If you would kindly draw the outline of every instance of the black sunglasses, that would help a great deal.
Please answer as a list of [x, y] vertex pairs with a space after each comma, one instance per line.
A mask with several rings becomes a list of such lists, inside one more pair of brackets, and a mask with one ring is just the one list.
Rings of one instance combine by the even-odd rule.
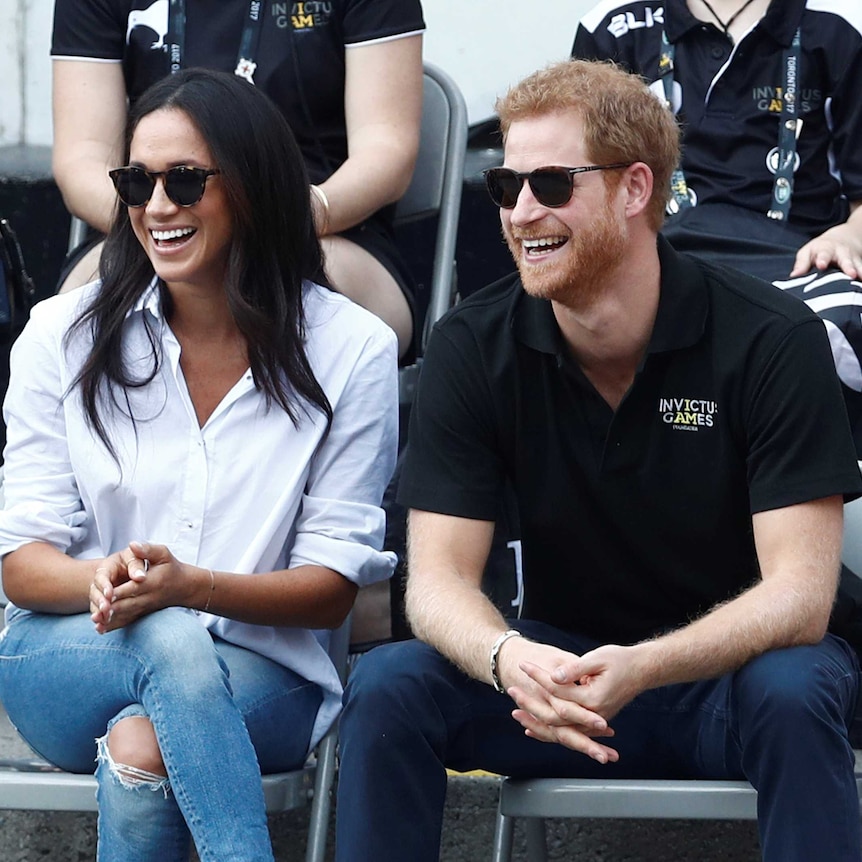
[[615, 163], [611, 164], [576, 167], [548, 166], [541, 167], [529, 172], [519, 172], [503, 167], [491, 168], [483, 171], [490, 196], [495, 205], [508, 210], [515, 206], [525, 179], [528, 181], [533, 194], [537, 201], [544, 206], [552, 208], [565, 206], [572, 197], [574, 185], [574, 175], [594, 171], [628, 168], [631, 163]]
[[217, 170], [185, 166], [177, 166], [161, 172], [149, 171], [139, 167], [125, 166], [108, 171], [120, 199], [128, 207], [141, 207], [147, 204], [151, 198], [158, 178], [163, 177], [165, 194], [175, 204], [181, 207], [189, 207], [199, 202], [205, 193], [206, 182], [209, 177], [221, 173]]

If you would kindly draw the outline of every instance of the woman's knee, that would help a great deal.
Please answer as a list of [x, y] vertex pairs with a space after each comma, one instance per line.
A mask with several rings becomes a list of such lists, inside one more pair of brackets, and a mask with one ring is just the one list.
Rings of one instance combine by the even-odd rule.
[[149, 786], [167, 786], [167, 773], [153, 725], [146, 716], [127, 716], [113, 724], [106, 735], [100, 739], [98, 753], [99, 761], [105, 764], [112, 775], [122, 784], [128, 787]]
[[383, 264], [368, 251], [342, 236], [324, 237], [323, 246], [326, 264], [326, 273], [335, 289], [384, 320], [395, 332], [398, 338], [400, 356], [404, 355], [411, 342], [413, 331], [413, 319], [409, 304], [396, 280]]
[[209, 632], [194, 615], [175, 608], [168, 608], [139, 619], [133, 627], [129, 627], [124, 634], [127, 646], [138, 655], [144, 664], [160, 668], [169, 668], [175, 673], [219, 666], [221, 662]]

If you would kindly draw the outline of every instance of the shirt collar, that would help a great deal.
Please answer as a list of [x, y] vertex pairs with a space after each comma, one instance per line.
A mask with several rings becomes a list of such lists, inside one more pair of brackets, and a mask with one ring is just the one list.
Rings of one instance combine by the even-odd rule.
[[151, 282], [139, 297], [135, 304], [127, 314], [127, 318], [137, 313], [147, 310], [157, 319], [162, 319], [161, 294], [158, 277], [154, 276]]
[[[661, 273], [659, 305], [647, 353], [657, 353], [687, 348], [698, 342], [704, 332], [708, 310], [708, 294], [702, 271], [693, 260], [676, 252], [662, 236], [657, 239]], [[560, 357], [564, 351], [563, 340], [550, 301], [529, 296], [520, 289], [514, 306], [511, 325], [516, 340], [537, 351]]]
[[[761, 27], [773, 37], [778, 44], [786, 47], [791, 44], [793, 36], [800, 24], [807, 0], [772, 0], [765, 15], [760, 23]], [[702, 24], [690, 11], [685, 0], [665, 0], [665, 29], [669, 41], [675, 43], [689, 31]]]

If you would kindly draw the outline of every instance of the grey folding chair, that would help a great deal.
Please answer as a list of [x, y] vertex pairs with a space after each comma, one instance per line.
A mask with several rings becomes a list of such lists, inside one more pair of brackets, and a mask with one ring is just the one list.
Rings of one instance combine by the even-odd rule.
[[[336, 765], [337, 721], [319, 744], [316, 751], [303, 767], [294, 771], [263, 776], [262, 781], [267, 811], [273, 813], [302, 808], [311, 804], [306, 857], [307, 862], [324, 862], [333, 784]], [[35, 756], [29, 759], [0, 762], [0, 809], [69, 811], [84, 812], [96, 811], [96, 781], [93, 775], [81, 775], [62, 772]], [[346, 677], [350, 629], [350, 617], [331, 635], [329, 654], [343, 681]]]
[[[438, 220], [429, 303], [421, 333], [416, 333], [417, 355], [421, 358], [433, 325], [453, 304], [456, 291], [456, 269], [455, 254], [467, 142], [468, 124], [467, 109], [463, 96], [455, 83], [444, 71], [429, 63], [424, 63], [423, 106], [419, 153], [411, 185], [396, 206], [396, 224], [404, 224], [438, 214]], [[402, 403], [409, 403], [418, 378], [419, 362], [401, 369], [400, 383]]]
[[743, 781], [550, 779], [529, 779], [519, 780], [504, 778], [501, 784], [492, 858], [495, 862], [512, 859], [514, 825], [517, 818], [526, 818], [523, 822], [530, 862], [545, 862], [547, 855], [544, 818], [576, 818], [756, 820], [756, 793], [748, 782]]
[[[673, 819], [694, 820], [756, 820], [757, 793], [747, 781], [711, 780], [541, 779], [504, 779], [501, 784], [492, 859], [496, 862], [512, 859], [514, 825], [517, 818], [523, 818], [530, 862], [544, 862], [548, 859], [544, 822], [545, 818]], [[862, 795], [862, 773], [857, 755], [857, 787]]]

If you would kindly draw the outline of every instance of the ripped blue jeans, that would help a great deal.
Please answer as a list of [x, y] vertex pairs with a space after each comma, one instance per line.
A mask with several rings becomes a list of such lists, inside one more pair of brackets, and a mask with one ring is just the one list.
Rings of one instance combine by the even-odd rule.
[[[0, 699], [17, 730], [37, 753], [68, 772], [92, 773], [97, 762], [99, 822], [98, 862], [187, 862], [191, 838], [202, 862], [269, 862], [273, 859], [259, 775], [296, 768], [303, 763], [321, 696], [319, 688], [269, 659], [211, 636], [194, 615], [178, 609], [165, 609], [118, 631], [98, 636], [87, 614], [68, 616], [15, 611], [0, 641]], [[128, 716], [147, 716], [153, 724], [168, 777], [134, 772], [112, 760], [102, 740], [117, 721]]]

